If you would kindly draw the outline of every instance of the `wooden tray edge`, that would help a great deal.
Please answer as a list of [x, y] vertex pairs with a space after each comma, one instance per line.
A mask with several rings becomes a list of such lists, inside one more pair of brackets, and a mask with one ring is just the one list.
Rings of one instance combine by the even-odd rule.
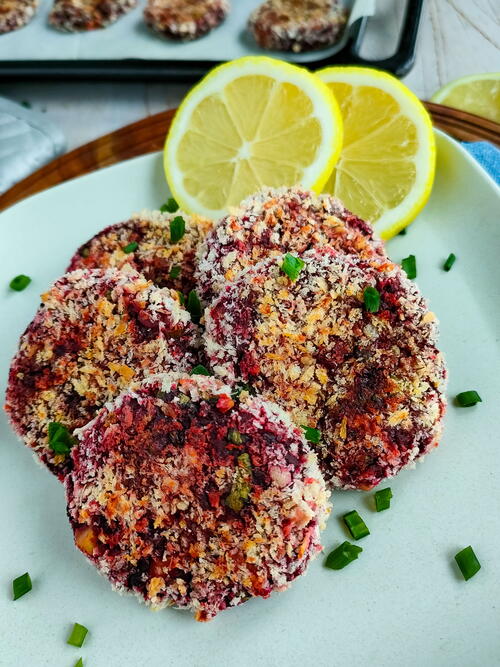
[[[72, 179], [131, 158], [161, 150], [168, 130], [175, 114], [175, 108], [146, 118], [103, 136], [72, 151], [52, 161], [18, 183], [0, 196], [0, 212], [30, 196]], [[500, 146], [500, 124], [468, 113], [430, 102], [424, 102], [432, 117], [435, 126], [461, 141], [489, 141]]]

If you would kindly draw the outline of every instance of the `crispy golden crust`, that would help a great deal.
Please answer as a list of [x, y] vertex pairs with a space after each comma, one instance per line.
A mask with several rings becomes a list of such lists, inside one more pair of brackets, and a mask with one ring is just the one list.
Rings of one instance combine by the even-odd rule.
[[258, 44], [264, 49], [284, 51], [302, 52], [330, 46], [335, 43], [346, 22], [347, 17], [346, 13], [335, 0], [267, 0], [251, 14], [249, 21], [249, 28]]
[[137, 0], [55, 0], [49, 19], [50, 24], [60, 30], [70, 32], [86, 31], [103, 28], [115, 22], [122, 16], [137, 6]]
[[[130, 220], [107, 227], [79, 248], [71, 260], [67, 271], [88, 268], [121, 268], [128, 264], [159, 287], [169, 287], [187, 294], [196, 287], [194, 276], [196, 255], [200, 245], [213, 225], [212, 221], [198, 216], [189, 216], [181, 211], [171, 214], [145, 210], [133, 216]], [[185, 232], [181, 239], [175, 243], [171, 242], [170, 223], [179, 215], [185, 222]], [[130, 250], [133, 246], [133, 251], [125, 252], [124, 249]]]
[[370, 225], [348, 211], [339, 200], [328, 195], [317, 195], [300, 187], [284, 188], [265, 189], [242, 202], [239, 208], [221, 220], [207, 236], [201, 247], [197, 275], [201, 295], [207, 303], [223, 289], [226, 284], [232, 282], [242, 270], [269, 256], [277, 256], [285, 252], [300, 253], [314, 247], [329, 246], [344, 253], [358, 255], [365, 258], [386, 257], [382, 242], [374, 237], [374, 232]]
[[310, 560], [320, 551], [319, 532], [329, 512], [328, 495], [315, 459], [301, 433], [278, 407], [257, 398], [231, 397], [231, 388], [213, 378], [162, 375], [133, 386], [79, 432], [79, 442], [73, 451], [74, 469], [66, 481], [68, 510], [77, 545], [120, 592], [131, 591], [142, 601], [156, 609], [171, 605], [192, 610], [197, 620], [209, 620], [221, 611], [239, 604], [254, 596], [267, 597], [275, 590], [282, 590], [305, 570]]
[[42, 298], [42, 305], [20, 340], [19, 349], [11, 365], [6, 400], [6, 409], [17, 432], [47, 466], [62, 478], [70, 466], [69, 452], [59, 452], [49, 443], [49, 423], [59, 423], [71, 433], [89, 421], [103, 404], [114, 397], [133, 380], [140, 379], [152, 373], [179, 368], [189, 370], [196, 362], [192, 349], [196, 342], [196, 331], [187, 313], [172, 296], [170, 290], [155, 287], [142, 276], [131, 269], [126, 272], [110, 270], [77, 270], [60, 278]]
[[[416, 287], [392, 261], [375, 258], [368, 260], [338, 254], [327, 248], [305, 252], [302, 258], [305, 264], [296, 281], [292, 282], [282, 270], [283, 257], [267, 259], [243, 272], [206, 311], [205, 345], [213, 370], [219, 375], [249, 383], [266, 398], [275, 401], [289, 411], [296, 423], [320, 429], [323, 435], [317, 450], [325, 478], [335, 486], [347, 488], [370, 488], [432, 449], [438, 443], [445, 406], [444, 389], [446, 372], [441, 354], [436, 346], [437, 328], [435, 316], [429, 310]], [[380, 309], [374, 313], [368, 311], [363, 301], [366, 287], [376, 288], [380, 295]]]
[[225, 19], [230, 10], [229, 0], [149, 0], [144, 12], [144, 18], [146, 23], [157, 32], [170, 39], [187, 41], [200, 38], [222, 23]]
[[39, 0], [3, 0], [0, 4], [0, 34], [10, 32], [18, 29], [29, 23], [34, 16], [39, 4]]

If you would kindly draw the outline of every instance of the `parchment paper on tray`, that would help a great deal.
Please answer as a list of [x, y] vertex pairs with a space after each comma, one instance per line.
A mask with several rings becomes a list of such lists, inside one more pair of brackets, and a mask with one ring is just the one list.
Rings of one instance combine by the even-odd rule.
[[180, 61], [224, 61], [248, 55], [271, 55], [294, 62], [314, 62], [335, 54], [344, 47], [348, 39], [349, 29], [358, 18], [374, 15], [375, 0], [341, 0], [349, 13], [348, 21], [340, 40], [334, 45], [326, 49], [299, 54], [269, 51], [259, 48], [247, 30], [247, 21], [252, 11], [261, 4], [262, 0], [233, 0], [231, 13], [223, 24], [201, 39], [193, 42], [179, 43], [162, 38], [148, 29], [143, 19], [144, 0], [140, 2], [138, 7], [106, 29], [73, 34], [59, 32], [48, 24], [48, 16], [53, 0], [47, 0], [41, 4], [37, 14], [29, 25], [17, 31], [0, 36], [0, 60], [47, 61], [76, 60], [115, 60], [130, 59]]

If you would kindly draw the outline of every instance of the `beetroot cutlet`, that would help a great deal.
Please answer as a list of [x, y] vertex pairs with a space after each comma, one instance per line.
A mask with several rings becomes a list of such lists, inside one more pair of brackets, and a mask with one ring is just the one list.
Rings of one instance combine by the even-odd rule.
[[72, 441], [71, 432], [91, 420], [101, 406], [114, 397], [134, 379], [139, 380], [150, 374], [175, 369], [189, 370], [196, 361], [191, 349], [195, 339], [195, 327], [190, 323], [189, 315], [171, 295], [170, 290], [157, 288], [131, 269], [127, 273], [110, 269], [76, 271], [59, 278], [42, 298], [42, 303], [35, 317], [20, 339], [19, 349], [11, 364], [6, 400], [6, 409], [16, 431], [54, 473], [63, 478], [70, 465], [69, 451]]
[[[248, 382], [266, 398], [275, 401], [290, 412], [296, 423], [319, 429], [323, 437], [316, 448], [324, 478], [334, 486], [346, 488], [371, 488], [432, 449], [438, 442], [445, 405], [443, 393], [446, 373], [442, 357], [437, 348], [437, 323], [417, 288], [397, 265], [380, 259], [365, 260], [323, 248], [306, 252], [302, 257], [305, 264], [294, 282], [282, 271], [283, 257], [267, 259], [245, 271], [206, 311], [205, 347], [213, 369], [219, 375]], [[364, 302], [366, 288], [374, 288], [381, 295], [378, 312], [370, 312]]]
[[300, 52], [313, 50], [330, 46], [336, 42], [346, 23], [347, 17], [346, 13], [337, 0], [267, 0], [252, 13], [249, 20], [249, 28], [259, 46], [265, 49], [284, 51]]
[[107, 227], [79, 248], [71, 260], [67, 271], [86, 268], [122, 268], [127, 263], [158, 286], [176, 289], [186, 295], [196, 287], [194, 279], [195, 259], [199, 246], [213, 225], [212, 221], [198, 216], [189, 216], [180, 211], [172, 214], [164, 214], [159, 211], [143, 211], [129, 220]]
[[219, 611], [241, 604], [253, 596], [267, 597], [275, 590], [283, 590], [305, 570], [310, 560], [321, 550], [319, 534], [329, 512], [328, 495], [314, 456], [300, 431], [280, 408], [259, 398], [230, 396], [231, 389], [214, 378], [163, 375], [139, 382], [102, 410], [93, 422], [78, 431], [79, 442], [72, 452], [75, 467], [66, 479], [68, 512], [77, 545], [119, 592], [130, 591], [153, 608], [172, 606], [193, 610], [198, 621], [211, 620]]
[[38, 8], [39, 0], [3, 0], [0, 4], [0, 34], [11, 32], [20, 28], [28, 24], [34, 16]]
[[224, 21], [230, 10], [229, 0], [148, 0], [144, 13], [145, 22], [155, 31], [170, 39], [186, 41], [198, 39], [211, 31]]
[[49, 21], [52, 26], [62, 31], [71, 32], [87, 31], [96, 29], [105, 28], [136, 7], [138, 0], [55, 0], [49, 16]]
[[293, 188], [266, 189], [246, 199], [235, 212], [222, 219], [207, 236], [201, 247], [197, 277], [202, 298], [207, 302], [219, 293], [225, 284], [234, 280], [241, 270], [269, 256], [276, 256], [286, 252], [301, 253], [313, 247], [328, 245], [342, 252], [357, 254], [366, 258], [376, 256], [385, 257], [382, 242], [374, 238], [371, 226], [345, 209], [339, 200], [327, 195], [318, 195], [298, 187]]

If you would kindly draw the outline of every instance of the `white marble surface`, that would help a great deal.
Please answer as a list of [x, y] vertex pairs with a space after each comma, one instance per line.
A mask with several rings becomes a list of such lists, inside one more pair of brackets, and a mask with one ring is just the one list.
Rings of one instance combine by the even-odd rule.
[[[469, 74], [500, 70], [500, 2], [496, 0], [427, 0], [424, 7], [415, 66], [404, 81], [423, 99], [429, 98], [440, 87], [451, 80]], [[69, 149], [151, 114], [176, 106], [190, 86], [181, 84], [135, 83], [43, 83], [13, 82], [0, 85], [0, 94], [18, 101], [29, 101], [35, 109], [46, 111], [60, 126], [66, 136]], [[377, 15], [371, 19], [362, 55], [366, 57], [387, 57], [395, 48], [398, 29], [404, 6], [404, 0], [377, 0]]]

